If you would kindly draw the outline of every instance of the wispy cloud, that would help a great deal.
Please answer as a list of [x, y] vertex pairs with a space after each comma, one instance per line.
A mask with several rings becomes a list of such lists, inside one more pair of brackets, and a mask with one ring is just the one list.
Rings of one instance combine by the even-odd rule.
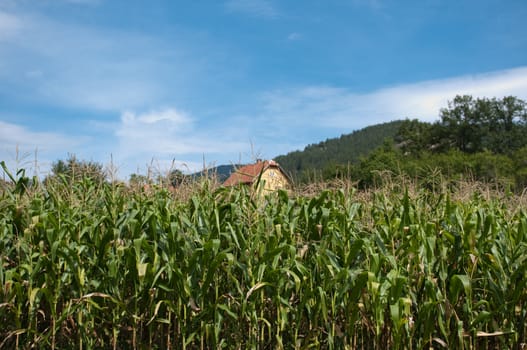
[[152, 157], [165, 164], [171, 159], [176, 158], [190, 167], [198, 164], [184, 159], [190, 160], [203, 155], [233, 154], [247, 148], [249, 142], [230, 137], [228, 127], [217, 130], [212, 130], [208, 128], [195, 129], [195, 120], [185, 112], [172, 108], [165, 108], [144, 113], [138, 113], [130, 111], [123, 113], [115, 132], [119, 144], [116, 153], [123, 160], [134, 158], [140, 164], [148, 164]]
[[[30, 173], [48, 174], [52, 161], [56, 159], [58, 153], [62, 155], [66, 152], [72, 152], [80, 146], [86, 143], [90, 138], [82, 136], [75, 137], [56, 132], [42, 131], [36, 131], [22, 125], [0, 121], [0, 160], [5, 161], [9, 169], [13, 172], [18, 168], [23, 167]], [[37, 156], [37, 168], [35, 168], [34, 157]]]
[[326, 128], [339, 129], [343, 131], [361, 128], [371, 124], [404, 118], [417, 118], [427, 121], [432, 121], [438, 119], [440, 109], [446, 107], [448, 101], [460, 94], [468, 94], [478, 97], [501, 97], [511, 95], [527, 100], [527, 67], [518, 68], [483, 74], [457, 77], [448, 79], [435, 80], [383, 88], [367, 93], [356, 93], [347, 89], [328, 86], [314, 86], [291, 89], [276, 90], [264, 95], [264, 106], [265, 112], [262, 117], [276, 121], [286, 121], [289, 125], [293, 124], [298, 133], [302, 130], [308, 131], [313, 128]]
[[0, 74], [3, 78], [3, 83], [0, 87], [0, 95], [10, 96], [62, 107], [85, 108], [93, 110], [119, 112], [126, 109], [144, 108], [159, 104], [166, 99], [175, 97], [195, 82], [205, 68], [207, 60], [193, 60], [193, 49], [177, 40], [167, 43], [160, 39], [137, 33], [90, 27], [56, 21], [40, 15], [9, 13], [0, 12], [0, 40], [5, 42], [0, 53]]
[[272, 19], [279, 17], [279, 12], [273, 5], [270, 1], [266, 0], [229, 0], [225, 3], [225, 7], [228, 12], [239, 13], [245, 14], [250, 16], [263, 18]]
[[76, 4], [81, 4], [83, 5], [87, 4], [91, 5], [100, 3], [101, 0], [63, 0], [66, 2]]
[[287, 37], [287, 39], [290, 41], [294, 41], [299, 40], [303, 37], [302, 36], [301, 34], [296, 32], [294, 32], [290, 33]]
[[144, 153], [152, 155], [155, 154], [182, 154], [194, 151], [193, 147], [180, 139], [192, 129], [192, 120], [183, 112], [171, 108], [166, 110], [153, 111], [143, 114], [139, 114], [129, 111], [122, 114], [120, 124], [115, 132], [119, 140], [121, 152], [125, 154], [131, 154]]
[[17, 31], [21, 28], [22, 24], [18, 17], [8, 13], [0, 11], [0, 41], [5, 40], [15, 35]]
[[38, 148], [44, 151], [54, 151], [62, 149], [71, 149], [86, 140], [71, 137], [58, 133], [52, 132], [34, 131], [26, 127], [16, 124], [0, 121], [0, 136], [2, 151], [7, 152], [11, 152], [18, 148], [26, 152], [31, 152]]

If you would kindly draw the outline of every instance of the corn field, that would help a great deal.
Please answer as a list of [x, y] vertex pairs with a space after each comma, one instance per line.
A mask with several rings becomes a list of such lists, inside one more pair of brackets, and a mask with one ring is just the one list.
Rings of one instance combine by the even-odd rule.
[[527, 216], [524, 210], [511, 207], [502, 200], [487, 199], [475, 193], [465, 201], [454, 200], [448, 191], [374, 191], [364, 194], [349, 188], [323, 190], [313, 196], [295, 195], [282, 191], [263, 196], [244, 188], [215, 188], [205, 180], [184, 197], [162, 188], [132, 190], [123, 185], [97, 184], [87, 179], [70, 184], [58, 181], [44, 185], [29, 181], [22, 170], [0, 189], [0, 349], [55, 348], [99, 349], [303, 349], [314, 348], [339, 349], [496, 349], [525, 348], [527, 341]]

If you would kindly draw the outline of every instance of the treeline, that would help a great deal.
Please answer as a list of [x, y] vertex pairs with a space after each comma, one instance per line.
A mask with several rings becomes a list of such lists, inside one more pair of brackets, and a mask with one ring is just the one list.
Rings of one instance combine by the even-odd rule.
[[440, 120], [433, 124], [421, 122], [417, 120], [406, 121], [401, 127], [397, 136], [396, 140], [400, 142], [403, 152], [418, 155], [424, 150], [432, 151], [436, 153], [447, 152], [451, 150], [456, 150], [470, 154], [485, 152], [496, 154], [510, 155], [527, 145], [526, 131], [527, 113], [525, 102], [515, 97], [509, 96], [502, 99], [473, 98], [472, 96], [457, 96], [449, 103], [448, 108], [440, 110]]
[[[112, 171], [112, 166], [106, 167], [102, 164], [95, 161], [79, 159], [72, 153], [64, 160], [60, 159], [52, 163], [50, 172], [43, 180], [43, 185], [54, 184], [58, 182], [71, 186], [76, 183], [87, 180], [97, 184], [121, 182]], [[147, 174], [132, 173], [127, 180], [128, 184], [133, 187], [142, 187], [156, 184], [157, 185], [177, 187], [183, 183], [194, 181], [194, 177], [184, 174], [181, 170], [173, 168], [166, 171], [160, 171], [155, 169], [149, 170]]]
[[[393, 137], [384, 138], [381, 146], [355, 160], [336, 163], [332, 160], [326, 161], [323, 166], [301, 169], [289, 168], [287, 162], [281, 163], [295, 178], [299, 183], [345, 177], [357, 181], [360, 187], [369, 187], [375, 185], [386, 174], [404, 175], [430, 185], [442, 180], [451, 180], [466, 179], [495, 183], [503, 188], [520, 191], [527, 186], [527, 110], [525, 102], [515, 97], [505, 97], [501, 99], [475, 98], [466, 95], [455, 97], [440, 113], [440, 118], [437, 122], [429, 123], [416, 120], [407, 120], [397, 123], [398, 129]], [[348, 148], [334, 151], [347, 154], [355, 150]]]

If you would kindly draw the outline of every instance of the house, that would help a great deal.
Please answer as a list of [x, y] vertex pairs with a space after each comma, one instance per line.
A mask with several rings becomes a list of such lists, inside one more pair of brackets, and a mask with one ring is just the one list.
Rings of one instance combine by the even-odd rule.
[[240, 184], [262, 186], [262, 184], [265, 191], [273, 191], [279, 189], [284, 189], [289, 187], [293, 184], [290, 178], [275, 160], [265, 160], [267, 161], [258, 160], [256, 163], [247, 165], [240, 168], [230, 175], [230, 176], [224, 183], [225, 186], [232, 186]]

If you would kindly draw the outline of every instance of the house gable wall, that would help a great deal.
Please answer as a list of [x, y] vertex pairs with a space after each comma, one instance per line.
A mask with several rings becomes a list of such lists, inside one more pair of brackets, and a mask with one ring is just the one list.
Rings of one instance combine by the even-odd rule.
[[270, 191], [274, 191], [278, 189], [284, 189], [288, 187], [289, 183], [287, 179], [279, 168], [274, 167], [270, 167], [265, 169], [261, 176], [260, 180], [264, 185], [264, 190]]

